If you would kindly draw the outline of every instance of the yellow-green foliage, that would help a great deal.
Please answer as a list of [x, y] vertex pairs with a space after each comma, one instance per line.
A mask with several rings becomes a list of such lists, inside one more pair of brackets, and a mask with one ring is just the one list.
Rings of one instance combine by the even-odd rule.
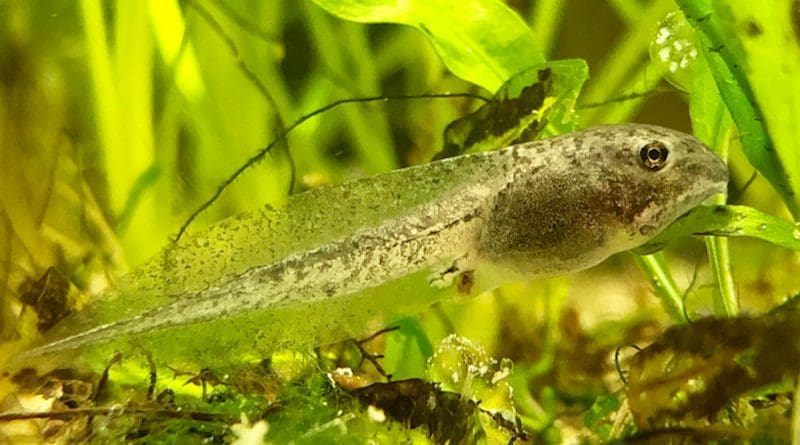
[[[80, 0], [75, 2], [29, 2], [24, 0], [0, 2], [0, 355], [19, 348], [15, 341], [36, 336], [36, 318], [20, 296], [50, 266], [57, 266], [89, 298], [168, 244], [194, 210], [207, 201], [227, 179], [301, 116], [341, 98], [466, 91], [490, 97], [518, 71], [545, 63], [557, 65], [570, 58], [576, 75], [568, 93], [552, 105], [559, 116], [570, 115], [583, 79], [583, 58], [590, 76], [574, 105], [581, 126], [630, 121], [659, 123], [693, 133], [729, 160], [730, 196], [717, 196], [715, 204], [738, 205], [697, 212], [670, 229], [657, 242], [676, 241], [660, 254], [637, 257], [644, 278], [626, 255], [579, 275], [504, 288], [494, 295], [443, 305], [417, 318], [398, 321], [400, 331], [387, 334], [375, 347], [386, 354], [385, 369], [400, 378], [437, 380], [425, 374], [436, 345], [453, 330], [486, 347], [488, 356], [513, 358], [515, 372], [507, 378], [513, 388], [514, 404], [526, 431], [552, 443], [577, 435], [594, 443], [626, 437], [665, 420], [651, 413], [671, 412], [667, 425], [682, 425], [655, 439], [788, 438], [792, 383], [772, 380], [768, 397], [749, 383], [764, 384], [764, 378], [738, 379], [746, 404], [724, 394], [728, 406], [711, 417], [716, 428], [707, 429], [681, 409], [634, 406], [631, 415], [622, 380], [634, 349], [622, 349], [620, 375], [615, 374], [614, 350], [629, 343], [648, 344], [666, 323], [765, 311], [797, 290], [800, 227], [800, 6], [797, 0], [420, 1]], [[372, 420], [338, 380], [335, 386], [319, 368], [354, 367], [368, 381], [380, 380], [348, 345], [320, 349], [312, 361], [306, 353], [275, 357], [211, 382], [159, 369], [157, 389], [178, 396], [147, 397], [149, 369], [112, 367], [109, 394], [78, 400], [81, 408], [128, 408], [127, 415], [98, 415], [92, 435], [68, 422], [70, 435], [94, 441], [234, 440], [229, 425], [264, 418], [270, 423], [269, 441], [302, 442], [427, 441], [427, 431]], [[189, 228], [190, 233], [204, 229], [209, 223], [268, 204], [280, 207], [290, 193], [428, 161], [444, 145], [443, 130], [479, 105], [465, 98], [347, 104], [308, 120], [244, 173], [237, 176]], [[702, 392], [716, 370], [758, 369], [743, 360], [797, 336], [773, 336], [771, 318], [708, 325], [762, 327], [756, 341], [720, 346], [734, 357], [732, 368], [692, 358], [714, 356], [712, 351], [692, 351], [687, 361], [704, 380], [692, 381], [692, 400], [719, 402], [719, 392]], [[489, 437], [507, 441], [516, 428], [482, 413], [458, 394], [431, 391], [462, 409], [463, 430], [489, 441], [480, 425], [493, 424]], [[218, 332], [186, 332], [195, 347], [215, 336], [237, 339], [234, 326]], [[703, 346], [719, 345], [714, 332], [674, 330], [676, 338], [702, 336]], [[685, 236], [697, 232], [711, 232], [735, 238], [706, 238], [705, 246]], [[60, 375], [60, 382], [97, 381], [98, 376]], [[208, 413], [206, 420], [170, 416], [181, 411]], [[783, 373], [799, 371], [794, 364], [764, 362]], [[151, 344], [172, 356], [180, 342]], [[0, 396], [19, 390], [8, 379], [0, 382]], [[649, 362], [648, 377], [658, 381], [663, 366]], [[774, 316], [791, 329], [793, 311]], [[212, 397], [202, 398], [199, 383], [202, 380]], [[512, 388], [501, 384], [504, 402]], [[563, 131], [567, 127], [549, 126], [547, 132]], [[382, 304], [391, 304], [392, 296], [382, 295]], [[738, 339], [730, 329], [721, 337]], [[313, 325], [296, 331], [313, 334]]]

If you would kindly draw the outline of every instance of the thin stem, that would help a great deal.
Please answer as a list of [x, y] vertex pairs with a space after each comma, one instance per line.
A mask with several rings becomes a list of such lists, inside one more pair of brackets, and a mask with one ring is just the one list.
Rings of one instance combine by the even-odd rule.
[[[666, 15], [673, 6], [671, 2], [662, 0], [655, 3], [646, 10], [637, 22], [637, 26], [631, 28], [619, 38], [617, 45], [610, 51], [602, 68], [597, 74], [593, 75], [593, 81], [583, 96], [584, 100], [591, 102], [601, 101], [620, 94], [624, 83], [635, 72], [639, 71], [639, 66], [646, 62], [649, 45], [653, 32], [653, 25]], [[582, 116], [585, 123], [595, 124], [607, 121], [604, 109], [586, 110]]]
[[344, 104], [396, 100], [454, 98], [471, 98], [486, 101], [490, 100], [479, 95], [470, 93], [440, 93], [434, 94], [387, 96], [379, 96], [337, 100], [312, 112], [302, 116], [279, 134], [277, 138], [261, 149], [238, 168], [226, 179], [220, 184], [215, 193], [191, 214], [180, 228], [172, 244], [177, 243], [197, 216], [207, 209], [219, 198], [226, 188], [232, 184], [240, 175], [263, 159], [271, 150], [274, 146], [281, 142], [294, 129], [309, 119], [320, 114]]
[[663, 253], [659, 252], [651, 255], [636, 256], [640, 268], [644, 271], [663, 307], [673, 320], [678, 323], [686, 323], [689, 321], [686, 316], [682, 292], [679, 289], [668, 269]]
[[[357, 87], [354, 95], [379, 95], [380, 86], [375, 74], [375, 62], [364, 29], [358, 25], [347, 23], [339, 23], [337, 27], [329, 16], [319, 8], [309, 4], [304, 10], [306, 23], [321, 61], [325, 68], [334, 78], [349, 79], [351, 84]], [[365, 114], [356, 109], [347, 109], [343, 112], [347, 133], [365, 171], [372, 174], [391, 170], [397, 167], [396, 153], [383, 111]], [[348, 89], [345, 94], [353, 95], [353, 91]], [[334, 34], [337, 38], [331, 39]]]
[[637, 26], [643, 11], [643, 7], [639, 3], [639, 2], [627, 0], [608, 0], [608, 2], [620, 18], [629, 26]]
[[[705, 241], [715, 285], [713, 294], [714, 302], [713, 306], [716, 315], [730, 317], [738, 315], [739, 311], [738, 299], [731, 265], [728, 239], [723, 237], [708, 237]], [[717, 113], [717, 120], [715, 136], [712, 146], [717, 153], [726, 160], [732, 132], [732, 123], [725, 107], [719, 105]], [[714, 204], [723, 205], [727, 202], [727, 194], [720, 194], [714, 197]]]
[[563, 313], [563, 307], [569, 295], [569, 288], [567, 279], [563, 277], [549, 279], [546, 284], [546, 290], [545, 329], [542, 352], [538, 360], [528, 368], [526, 375], [529, 380], [545, 374], [553, 369], [558, 342], [560, 321]]
[[130, 170], [126, 168], [118, 172], [123, 163], [116, 162], [112, 155], [126, 151], [124, 143], [119, 136], [122, 130], [118, 115], [119, 105], [116, 100], [117, 95], [114, 83], [113, 69], [109, 52], [106, 25], [104, 19], [101, 2], [94, 0], [82, 0], [81, 5], [81, 10], [86, 42], [88, 66], [92, 83], [93, 98], [97, 129], [103, 146], [105, 155], [105, 169], [108, 181], [115, 186], [109, 188], [109, 194], [112, 210], [116, 213], [121, 210], [128, 195], [128, 182], [123, 179]]
[[716, 285], [714, 289], [714, 310], [716, 315], [730, 317], [738, 315], [739, 308], [737, 295], [730, 262], [730, 255], [728, 245], [728, 239], [723, 237], [710, 237], [705, 240], [713, 276]]
[[[666, 93], [674, 92], [676, 90], [660, 89], [656, 89], [663, 78], [665, 72], [652, 64], [645, 64], [638, 69], [630, 78], [630, 82], [620, 87], [620, 92], [643, 92], [660, 91]], [[606, 123], [628, 122], [644, 104], [648, 96], [645, 94], [640, 94], [641, 97], [626, 101], [612, 101], [609, 106], [603, 109], [603, 121]]]
[[542, 52], [547, 56], [552, 49], [556, 30], [562, 28], [560, 27], [563, 9], [567, 2], [560, 0], [540, 0], [535, 3], [532, 11], [530, 20], [532, 29]]
[[79, 408], [67, 410], [42, 412], [6, 413], [0, 414], [0, 422], [6, 422], [22, 420], [39, 419], [59, 419], [68, 420], [78, 416], [107, 416], [130, 415], [141, 415], [165, 418], [186, 419], [208, 422], [214, 422], [231, 423], [236, 421], [236, 419], [216, 413], [196, 411], [175, 410], [152, 408], [110, 407], [100, 407], [96, 408]]

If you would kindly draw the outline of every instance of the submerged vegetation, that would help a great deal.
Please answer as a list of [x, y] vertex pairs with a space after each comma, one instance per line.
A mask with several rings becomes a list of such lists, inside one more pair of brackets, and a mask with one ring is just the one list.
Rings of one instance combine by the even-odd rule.
[[[416, 317], [403, 318], [365, 338], [264, 357], [234, 357], [223, 371], [203, 363], [159, 363], [157, 349], [99, 358], [89, 368], [65, 366], [41, 376], [31, 370], [5, 374], [0, 381], [0, 441], [41, 440], [96, 442], [381, 443], [573, 443], [799, 442], [800, 313], [797, 309], [800, 233], [800, 11], [800, 1], [614, 0], [593, 2], [468, 0], [254, 2], [237, 0], [27, 2], [11, 0], [0, 5], [0, 273], [0, 363], [185, 232], [197, 233], [220, 219], [269, 204], [280, 209], [289, 194], [459, 154], [490, 150], [604, 123], [650, 122], [691, 132], [729, 162], [729, 192], [683, 218], [637, 252], [621, 254], [586, 272], [500, 288], [489, 295], [438, 304]], [[163, 348], [181, 348], [166, 337]], [[236, 332], [207, 333], [227, 339]]]

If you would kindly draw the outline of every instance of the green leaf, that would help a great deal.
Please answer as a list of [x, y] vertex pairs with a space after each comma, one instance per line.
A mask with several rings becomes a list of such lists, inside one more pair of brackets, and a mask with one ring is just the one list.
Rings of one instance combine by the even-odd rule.
[[544, 62], [544, 58], [531, 31], [522, 19], [500, 0], [468, 0], [457, 2], [442, 0], [408, 0], [404, 1], [378, 0], [313, 0], [317, 5], [346, 20], [368, 23], [395, 23], [413, 26], [425, 33], [446, 65], [455, 75], [493, 92], [497, 90], [505, 81], [515, 74], [534, 65]]
[[[789, 0], [780, 0], [785, 7], [766, 6], [760, 2], [737, 2], [736, 12], [726, 10], [722, 2], [707, 0], [675, 0], [697, 32], [697, 37], [704, 56], [710, 67], [720, 93], [737, 127], [744, 152], [750, 162], [775, 188], [795, 218], [800, 216], [800, 198], [796, 192], [800, 180], [797, 176], [798, 162], [790, 165], [786, 162], [795, 156], [797, 139], [786, 146], [785, 136], [796, 130], [782, 129], [784, 120], [793, 118], [798, 111], [798, 97], [786, 99], [792, 94], [786, 88], [796, 91], [797, 77], [796, 67], [800, 67], [800, 61], [786, 61], [797, 56], [796, 38], [794, 45], [776, 42], [792, 35], [785, 35], [791, 26]], [[768, 35], [773, 48], [769, 49], [766, 36], [763, 42], [743, 44], [734, 36], [741, 33], [752, 34], [755, 29], [748, 25], [755, 23], [763, 35]], [[777, 100], [785, 102], [775, 109], [768, 109]], [[781, 60], [781, 70], [775, 69], [774, 60]], [[760, 22], [750, 22], [749, 17], [759, 17]], [[771, 126], [769, 135], [764, 121]], [[774, 116], [783, 112], [783, 119]], [[765, 91], [778, 91], [769, 95]], [[747, 21], [736, 22], [747, 17]]]
[[503, 85], [490, 102], [482, 106], [474, 112], [448, 125], [444, 135], [445, 147], [435, 158], [439, 159], [469, 153], [491, 150], [540, 138], [547, 126], [553, 127], [558, 134], [575, 129], [574, 109], [576, 99], [584, 83], [588, 78], [588, 68], [585, 61], [579, 58], [549, 62], [523, 71], [514, 76]]
[[743, 66], [775, 150], [770, 154], [782, 169], [793, 200], [786, 203], [793, 213], [795, 220], [799, 219], [800, 194], [800, 128], [797, 124], [797, 119], [800, 114], [800, 3], [796, 0], [772, 0], [768, 2], [737, 1], [724, 6], [720, 1], [715, 3], [716, 9], [722, 14], [727, 31], [736, 36], [744, 56]]
[[605, 394], [597, 397], [592, 405], [583, 415], [583, 421], [585, 426], [600, 437], [604, 441], [610, 440], [614, 422], [614, 415], [621, 406], [621, 402], [616, 394]]
[[[733, 130], [733, 121], [719, 93], [710, 69], [704, 58], [699, 58], [693, 65], [689, 94], [689, 103], [693, 132], [700, 139], [726, 160]], [[705, 241], [709, 258], [709, 262], [714, 280], [713, 297], [715, 312], [718, 316], [733, 316], [738, 314], [738, 299], [730, 261], [730, 252], [727, 238], [719, 237], [707, 237]], [[714, 198], [714, 204], [725, 204], [727, 198], [723, 193]]]
[[400, 328], [386, 335], [385, 358], [383, 364], [386, 371], [395, 379], [419, 378], [424, 376], [427, 361], [433, 354], [433, 347], [423, 328], [417, 319], [410, 317], [405, 317], [391, 324]]
[[671, 225], [663, 232], [646, 244], [636, 249], [636, 253], [647, 254], [654, 252], [662, 248], [673, 239], [693, 235], [738, 236], [750, 237], [767, 241], [775, 245], [798, 251], [800, 251], [800, 226], [779, 218], [759, 211], [747, 206], [720, 205], [718, 206], [699, 206]]
[[723, 157], [727, 159], [727, 153], [720, 153], [720, 147], [729, 145], [724, 143], [728, 132], [732, 125], [731, 117], [720, 95], [710, 68], [704, 58], [698, 58], [693, 64], [691, 79], [688, 86], [689, 94], [689, 109], [693, 134]]

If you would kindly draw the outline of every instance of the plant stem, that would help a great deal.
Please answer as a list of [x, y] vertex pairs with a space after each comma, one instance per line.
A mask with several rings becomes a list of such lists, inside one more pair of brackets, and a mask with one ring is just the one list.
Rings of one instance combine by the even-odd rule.
[[538, 0], [535, 4], [531, 12], [530, 19], [531, 27], [539, 44], [542, 53], [548, 56], [552, 48], [556, 30], [560, 28], [562, 13], [564, 7], [566, 3], [560, 0]]
[[[738, 299], [732, 272], [728, 242], [727, 238], [719, 237], [707, 237], [705, 241], [715, 285], [713, 294], [715, 315], [730, 317], [738, 315], [739, 311]], [[727, 158], [730, 138], [732, 131], [732, 123], [725, 107], [721, 103], [717, 109], [716, 130], [712, 147], [723, 159]], [[727, 194], [719, 194], [714, 199], [714, 204], [723, 205], [727, 202]]]
[[727, 238], [719, 237], [708, 237], [705, 242], [715, 283], [714, 292], [714, 311], [717, 316], [723, 316], [730, 317], [738, 315], [739, 312], [738, 301], [730, 263], [730, 257]]
[[527, 371], [527, 378], [530, 380], [540, 376], [544, 375], [552, 370], [555, 363], [555, 359], [559, 336], [559, 325], [564, 309], [564, 305], [569, 295], [569, 287], [567, 279], [563, 277], [549, 279], [546, 284], [546, 310], [545, 331], [542, 352], [538, 360], [530, 366]]
[[[362, 25], [341, 23], [337, 29], [328, 15], [315, 5], [308, 4], [303, 9], [308, 28], [322, 63], [334, 79], [351, 79], [346, 86], [355, 86], [354, 90], [344, 91], [349, 96], [375, 95], [379, 93], [380, 86], [376, 76], [374, 60]], [[367, 172], [372, 173], [384, 172], [396, 168], [395, 152], [383, 112], [372, 112], [366, 115], [353, 108], [345, 108], [343, 112], [351, 140], [361, 159], [361, 163]], [[330, 39], [331, 35], [338, 35], [338, 40]], [[352, 78], [357, 75], [357, 79]]]
[[[615, 48], [609, 53], [601, 70], [593, 75], [593, 80], [589, 85], [582, 98], [586, 102], [596, 102], [606, 100], [620, 94], [622, 85], [637, 69], [646, 59], [649, 47], [649, 43], [654, 34], [654, 25], [669, 12], [673, 6], [671, 2], [661, 0], [652, 4], [639, 19], [636, 26], [629, 29], [625, 34], [621, 36]], [[603, 107], [584, 111], [582, 118], [584, 123], [589, 124], [608, 123]]]
[[621, 19], [629, 26], [636, 26], [639, 22], [644, 7], [637, 2], [632, 2], [628, 0], [609, 0], [608, 3]]
[[665, 258], [662, 251], [651, 255], [636, 256], [639, 266], [645, 273], [662, 305], [674, 322], [679, 323], [686, 323], [689, 321], [686, 315], [682, 293], [679, 289], [668, 269]]

